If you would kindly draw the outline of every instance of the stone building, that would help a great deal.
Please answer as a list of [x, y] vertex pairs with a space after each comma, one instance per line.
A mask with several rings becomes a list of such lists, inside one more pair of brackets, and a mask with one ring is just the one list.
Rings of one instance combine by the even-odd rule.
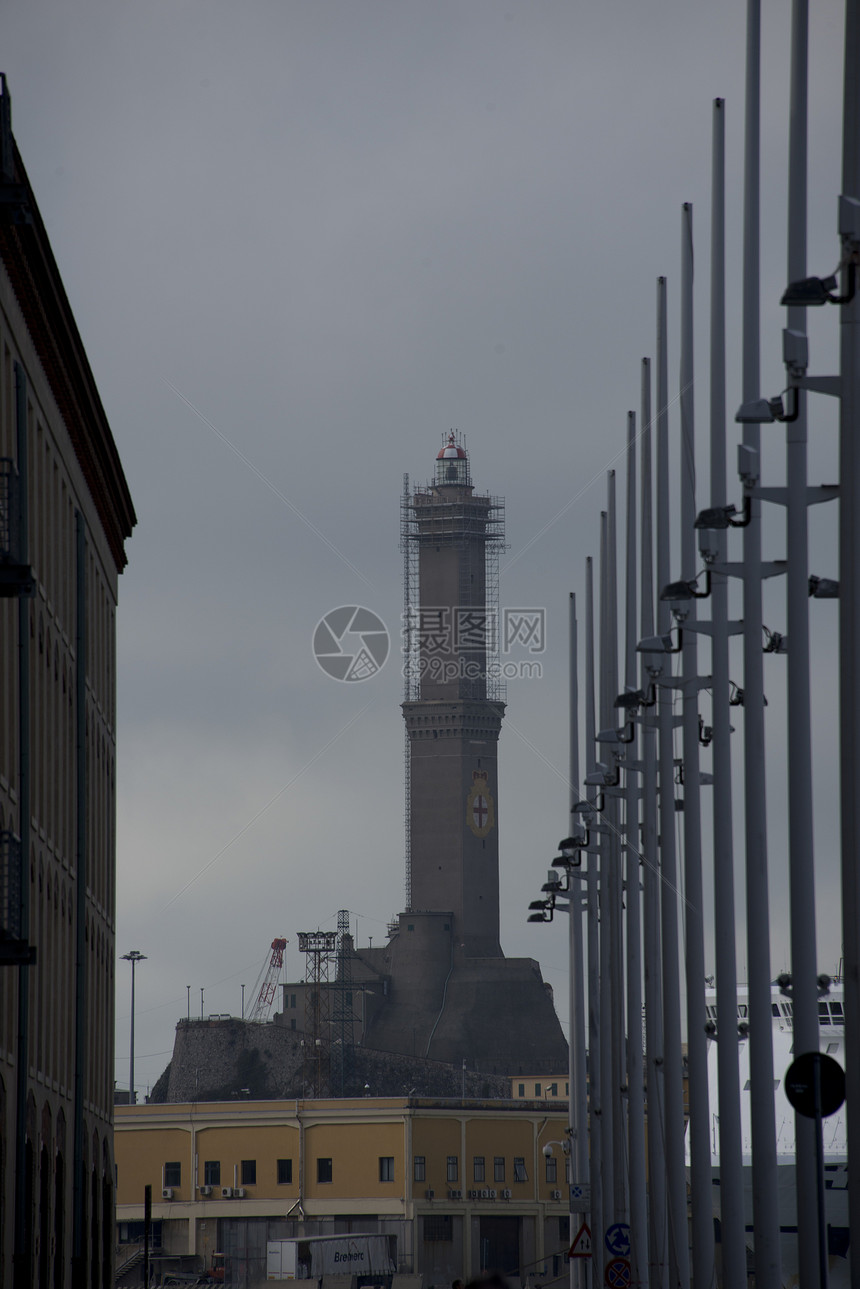
[[0, 1129], [0, 1280], [4, 1286], [112, 1284], [114, 1184], [113, 1145], [113, 1082], [116, 672], [115, 625], [118, 580], [135, 517], [122, 467], [39, 211], [12, 134], [8, 89], [0, 82]]

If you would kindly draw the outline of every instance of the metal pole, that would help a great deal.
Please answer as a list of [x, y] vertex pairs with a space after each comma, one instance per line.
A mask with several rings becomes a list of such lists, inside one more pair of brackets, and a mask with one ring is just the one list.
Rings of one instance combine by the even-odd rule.
[[[646, 1282], [648, 1246], [644, 1106], [644, 1077], [642, 1027], [642, 963], [640, 883], [639, 786], [632, 769], [627, 770], [625, 798], [627, 1025], [628, 1140], [632, 1284], [639, 1285]], [[632, 689], [637, 687], [637, 644], [636, 435], [636, 414], [631, 410], [628, 414], [626, 501], [625, 638], [625, 685]], [[627, 758], [632, 761], [637, 759], [638, 740], [636, 736], [626, 747]]]
[[[614, 1217], [616, 1222], [627, 1222], [629, 1215], [627, 1178], [626, 1077], [624, 991], [624, 962], [622, 853], [620, 822], [620, 789], [607, 790], [610, 864], [610, 909], [611, 915], [609, 952], [612, 1006], [612, 1078]], [[603, 723], [605, 729], [613, 726], [615, 715], [614, 701], [618, 691], [618, 613], [616, 473], [610, 469], [608, 477], [607, 548], [607, 647], [604, 660], [607, 670], [607, 709]]]
[[[586, 1175], [587, 1161], [585, 1070], [585, 1044], [583, 1002], [582, 917], [582, 901], [578, 878], [572, 875], [569, 908], [569, 1086], [568, 1115], [571, 1175], [568, 1180], [570, 1239], [575, 1238], [574, 1222], [578, 1214], [573, 1208], [571, 1181], [582, 1182]], [[570, 741], [569, 749], [570, 811], [579, 799], [578, 785], [580, 779], [579, 756], [578, 683], [578, 644], [575, 596], [571, 593], [569, 601], [569, 667]], [[569, 1263], [570, 1289], [584, 1283], [583, 1259], [570, 1258]], [[571, 820], [577, 818], [571, 813]]]
[[129, 1104], [133, 1106], [136, 1102], [135, 1092], [134, 1065], [134, 1046], [135, 998], [135, 971], [136, 959], [132, 957], [131, 962], [132, 969], [131, 994], [130, 1050]]
[[243, 1021], [245, 1016], [245, 984], [241, 984], [241, 1014]]
[[[612, 904], [614, 895], [611, 832], [607, 830], [600, 838], [599, 904], [600, 914], [599, 940], [600, 951], [600, 1045], [602, 1167], [603, 1183], [603, 1217], [607, 1226], [615, 1221], [614, 1136], [613, 1033], [612, 957], [614, 950], [612, 939]], [[606, 727], [608, 679], [607, 655], [609, 646], [608, 635], [608, 512], [602, 511], [600, 517], [600, 586], [599, 609], [600, 616], [599, 695], [600, 725]], [[602, 1259], [605, 1230], [592, 1232], [594, 1250]], [[610, 800], [604, 792], [604, 819], [607, 829], [611, 828]], [[597, 746], [594, 742], [591, 755]]]
[[[860, 638], [860, 430], [860, 293], [840, 308], [840, 361], [841, 383], [839, 455], [840, 459], [840, 683], [841, 883], [843, 918], [844, 992], [847, 1087], [860, 1085], [860, 795], [857, 791], [857, 777], [860, 764], [860, 675], [856, 663], [857, 642]], [[842, 180], [842, 195], [860, 201], [860, 0], [846, 0]], [[847, 1107], [849, 1227], [860, 1232], [860, 1106]], [[860, 1256], [853, 1257], [850, 1271], [852, 1289], [860, 1289]], [[846, 238], [843, 250], [855, 249]]]
[[[717, 1062], [719, 1097], [719, 1151], [722, 1284], [743, 1285], [746, 1279], [746, 1243], [743, 1202], [743, 1179], [737, 1009], [737, 985], [730, 731], [728, 629], [728, 583], [725, 574], [714, 569], [711, 585], [713, 823], [715, 923], [715, 957], [717, 996]], [[725, 116], [723, 99], [714, 100], [713, 137], [710, 365], [710, 451], [711, 507], [727, 505], [726, 431], [725, 234]], [[707, 544], [719, 564], [727, 559], [726, 531], [715, 530], [707, 533]]]
[[[588, 860], [587, 883], [589, 1046], [589, 1114], [591, 1226], [593, 1240], [592, 1273], [593, 1285], [600, 1286], [603, 1275], [602, 1234], [604, 1228], [603, 1185], [603, 1110], [600, 1032], [600, 950], [598, 873], [599, 857], [593, 853]], [[595, 747], [594, 595], [593, 559], [586, 557], [586, 671], [585, 746], [589, 751]]]
[[[751, 497], [751, 521], [744, 529], [743, 551], [744, 689], [744, 755], [749, 1043], [755, 1270], [756, 1289], [781, 1289], [773, 1063], [767, 845], [762, 625], [761, 550], [761, 502]], [[742, 378], [743, 402], [760, 397], [759, 293], [760, 49], [760, 0], [747, 0], [743, 253], [743, 329]], [[760, 426], [748, 423], [743, 426], [743, 445], [760, 454]]]
[[[704, 905], [701, 847], [698, 640], [695, 629], [683, 632], [683, 681], [684, 853], [685, 903], [684, 908], [687, 1022], [691, 1199], [692, 1207], [692, 1278], [697, 1287], [710, 1285], [714, 1276], [714, 1236], [712, 1202], [709, 1089], [708, 1085], [705, 995]], [[682, 211], [681, 335], [680, 378], [681, 468], [681, 554], [682, 578], [692, 580], [696, 575], [696, 475], [694, 414], [693, 207], [685, 202]], [[695, 599], [685, 603], [688, 624], [695, 625], [697, 615]]]
[[[663, 1095], [663, 1037], [660, 932], [660, 886], [657, 805], [657, 722], [647, 707], [642, 724], [644, 893], [643, 914], [648, 1122], [649, 1280], [652, 1289], [668, 1289], [668, 1271], [666, 1236], [666, 1181], [662, 1126], [664, 1122]], [[642, 363], [641, 452], [642, 456], [641, 557], [641, 634], [644, 639], [654, 633], [653, 580], [653, 522], [650, 361], [646, 357]], [[641, 685], [646, 693], [663, 669], [654, 655], [642, 654]]]
[[132, 969], [131, 992], [130, 1054], [129, 1093], [129, 1105], [136, 1105], [134, 1071], [135, 1041], [135, 965], [140, 961], [146, 960], [146, 956], [137, 950], [133, 950], [122, 956], [124, 960], [130, 961]]
[[[671, 1285], [688, 1289], [689, 1277], [680, 1012], [680, 988], [674, 774], [674, 712], [671, 670], [668, 659], [664, 682], [659, 686], [659, 773], [664, 1054], [664, 1132], [666, 1159], [668, 1225]], [[658, 278], [657, 402], [657, 591], [668, 583], [670, 575], [668, 387], [666, 300], [666, 278]], [[658, 599], [658, 632], [665, 634], [671, 630], [672, 623], [669, 606]]]
[[[788, 654], [787, 671], [789, 872], [794, 1054], [819, 1051], [813, 817], [809, 631], [807, 465], [807, 412], [805, 392], [796, 390], [798, 419], [787, 424], [786, 466], [787, 602]], [[788, 282], [806, 277], [807, 189], [808, 0], [793, 0], [791, 34], [790, 124], [788, 200]], [[816, 1129], [815, 1122], [795, 1112], [797, 1214], [799, 1283], [812, 1289], [819, 1285], [818, 1233], [816, 1215]], [[805, 332], [805, 308], [787, 308], [787, 328]]]
[[82, 512], [76, 509], [76, 614], [75, 672], [76, 776], [76, 866], [75, 1003], [74, 1143], [73, 1242], [72, 1284], [84, 1284], [87, 1268], [87, 1243], [86, 1128], [84, 1116], [85, 1092], [87, 1083], [88, 983], [86, 929], [88, 816], [86, 679], [87, 637], [86, 606], [87, 596], [86, 525]]

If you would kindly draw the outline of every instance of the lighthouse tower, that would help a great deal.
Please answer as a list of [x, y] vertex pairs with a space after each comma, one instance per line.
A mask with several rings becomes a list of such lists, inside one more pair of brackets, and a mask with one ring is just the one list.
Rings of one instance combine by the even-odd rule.
[[356, 950], [354, 978], [364, 989], [364, 1046], [496, 1074], [530, 1071], [561, 1072], [567, 1069], [567, 1046], [538, 963], [532, 959], [504, 957], [500, 944], [497, 750], [505, 704], [498, 666], [498, 561], [504, 545], [504, 501], [475, 491], [466, 447], [452, 430], [438, 453], [432, 480], [420, 488], [403, 487], [401, 535], [405, 562], [404, 713], [407, 737], [407, 908], [389, 925], [386, 945]]
[[497, 555], [504, 545], [504, 501], [474, 491], [467, 452], [452, 431], [438, 454], [432, 483], [404, 498], [404, 544], [413, 574], [406, 630], [406, 701], [403, 706], [409, 745], [409, 905], [413, 911], [448, 910], [454, 918], [452, 929], [459, 952], [468, 957], [499, 957], [499, 871], [497, 781], [497, 749], [505, 698], [498, 677]]

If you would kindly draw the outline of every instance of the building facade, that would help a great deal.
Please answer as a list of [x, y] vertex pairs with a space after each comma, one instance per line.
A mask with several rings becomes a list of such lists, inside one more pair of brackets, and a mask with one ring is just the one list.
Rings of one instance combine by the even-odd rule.
[[135, 516], [122, 468], [35, 200], [12, 136], [8, 90], [0, 84], [0, 696], [0, 1265], [3, 1285], [28, 1287], [112, 1284], [114, 1184], [112, 1119], [114, 982], [116, 630], [117, 583]]
[[226, 1256], [225, 1284], [244, 1289], [264, 1282], [267, 1240], [358, 1232], [396, 1235], [398, 1273], [423, 1276], [423, 1289], [468, 1279], [489, 1268], [502, 1271], [514, 1287], [565, 1275], [565, 1255], [570, 1243], [565, 1154], [566, 1104], [366, 1098], [337, 1100], [204, 1103], [116, 1108], [117, 1228], [129, 1258], [134, 1257], [142, 1237], [145, 1185], [151, 1186], [155, 1267], [160, 1269], [211, 1270], [215, 1253]]

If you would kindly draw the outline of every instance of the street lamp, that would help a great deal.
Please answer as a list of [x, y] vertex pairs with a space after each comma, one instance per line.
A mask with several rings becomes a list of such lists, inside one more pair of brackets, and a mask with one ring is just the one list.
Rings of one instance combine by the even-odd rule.
[[147, 960], [146, 956], [137, 950], [133, 950], [122, 956], [123, 960], [130, 961], [132, 966], [131, 989], [130, 1056], [129, 1087], [129, 1105], [136, 1104], [134, 1077], [135, 1029], [135, 966], [140, 961]]

